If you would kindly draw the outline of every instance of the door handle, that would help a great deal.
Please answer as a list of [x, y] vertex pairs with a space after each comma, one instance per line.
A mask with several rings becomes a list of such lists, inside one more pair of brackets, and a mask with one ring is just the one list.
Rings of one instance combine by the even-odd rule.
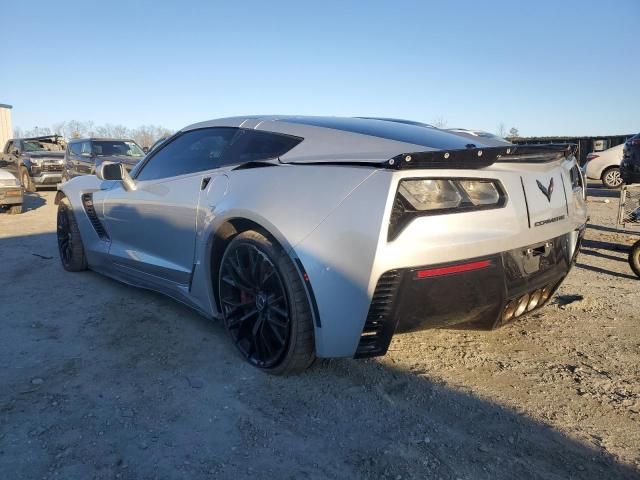
[[201, 186], [200, 189], [204, 191], [209, 184], [211, 179], [211, 177], [204, 177], [201, 182]]

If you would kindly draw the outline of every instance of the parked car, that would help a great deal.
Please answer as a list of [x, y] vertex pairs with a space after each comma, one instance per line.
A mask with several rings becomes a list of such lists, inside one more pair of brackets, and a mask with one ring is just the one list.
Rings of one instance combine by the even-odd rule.
[[39, 187], [46, 186], [52, 186], [60, 182], [62, 175], [65, 142], [62, 137], [55, 135], [17, 139], [11, 139], [5, 144], [0, 162], [0, 167], [8, 170], [20, 180], [26, 191], [33, 192]]
[[594, 180], [601, 180], [604, 186], [611, 189], [620, 187], [623, 182], [620, 175], [620, 164], [622, 159], [624, 143], [602, 151], [589, 153], [586, 158], [586, 164], [585, 173], [587, 178]]
[[574, 265], [587, 218], [584, 183], [570, 145], [505, 145], [487, 148], [478, 137], [471, 148], [467, 138], [442, 130], [377, 119], [282, 116], [216, 119], [186, 127], [145, 157], [130, 173], [120, 163], [102, 162], [94, 176], [77, 177], [63, 184], [56, 197], [58, 246], [63, 267], [70, 272], [89, 268], [124, 282], [166, 293], [209, 317], [221, 319], [242, 356], [254, 366], [274, 374], [305, 370], [316, 357], [369, 357], [385, 354], [394, 332], [439, 327], [493, 328], [545, 305]]
[[620, 174], [624, 182], [628, 184], [640, 183], [640, 132], [626, 141], [624, 145]]
[[22, 213], [23, 205], [23, 189], [19, 180], [12, 174], [6, 170], [0, 168], [0, 210], [5, 211], [11, 214], [18, 214]]
[[94, 138], [85, 138], [83, 139], [76, 139], [69, 141], [65, 153], [63, 180], [66, 181], [80, 175], [87, 175], [95, 173], [96, 166], [106, 160], [111, 161], [120, 162], [130, 171], [144, 156], [144, 152], [135, 141], [126, 139]]

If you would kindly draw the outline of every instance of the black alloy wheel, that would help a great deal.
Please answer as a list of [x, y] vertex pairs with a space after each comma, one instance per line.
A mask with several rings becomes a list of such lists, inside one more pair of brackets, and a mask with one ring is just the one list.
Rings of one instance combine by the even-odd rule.
[[238, 348], [249, 362], [261, 368], [271, 368], [279, 362], [288, 345], [291, 329], [291, 322], [286, 294], [281, 276], [270, 259], [254, 245], [240, 244], [234, 248], [230, 255], [226, 255], [222, 265], [221, 282], [221, 301], [224, 311], [225, 323]]
[[637, 276], [640, 277], [640, 239], [633, 244], [631, 248], [628, 259], [630, 267]]
[[223, 256], [218, 277], [219, 297], [224, 324], [238, 350], [245, 359], [254, 366], [274, 374], [285, 374], [305, 370], [314, 360], [313, 320], [304, 286], [292, 261], [280, 246], [270, 238], [257, 231], [248, 231], [236, 236], [227, 247]]
[[59, 208], [57, 216], [57, 234], [59, 250], [62, 262], [66, 264], [71, 261], [73, 254], [73, 240], [67, 210], [66, 208]]
[[68, 199], [62, 198], [58, 206], [57, 219], [57, 236], [59, 252], [62, 264], [66, 271], [81, 271], [87, 269], [87, 263], [79, 230]]

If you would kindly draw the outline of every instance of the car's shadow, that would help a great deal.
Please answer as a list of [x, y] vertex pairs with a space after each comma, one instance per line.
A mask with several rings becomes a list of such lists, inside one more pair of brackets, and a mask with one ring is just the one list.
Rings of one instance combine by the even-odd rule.
[[601, 184], [600, 185], [592, 183], [589, 183], [587, 189], [587, 197], [606, 198], [619, 198], [620, 194], [620, 189], [608, 189]]
[[[519, 411], [456, 387], [428, 370], [376, 359], [320, 361], [303, 375], [273, 378], [241, 362], [223, 327], [160, 295], [128, 287], [89, 272], [74, 274], [64, 272], [55, 256], [55, 233], [0, 239], [0, 257], [7, 274], [0, 282], [4, 296], [3, 308], [15, 314], [0, 327], [12, 335], [0, 335], [0, 364], [13, 366], [2, 375], [6, 385], [0, 393], [0, 405], [12, 411], [1, 419], [6, 432], [35, 432], [34, 446], [6, 441], [0, 460], [12, 459], [5, 471], [7, 478], [33, 478], [45, 476], [52, 464], [62, 464], [78, 478], [94, 478], [95, 469], [107, 456], [114, 465], [126, 464], [128, 478], [155, 478], [160, 471], [165, 478], [479, 478], [502, 479], [525, 478], [638, 478], [638, 472], [605, 452], [596, 440], [587, 445]], [[24, 304], [24, 289], [40, 283], [45, 271], [57, 287], [38, 291], [39, 306], [30, 311]], [[404, 342], [414, 355], [439, 355]], [[31, 362], [37, 351], [46, 351], [46, 361]], [[40, 385], [24, 384], [31, 377], [44, 377]], [[263, 467], [269, 471], [263, 476], [246, 473]], [[53, 309], [51, 316], [42, 308]]]
[[23, 211], [28, 211], [35, 210], [45, 205], [47, 201], [45, 197], [36, 192], [25, 192], [23, 199]]

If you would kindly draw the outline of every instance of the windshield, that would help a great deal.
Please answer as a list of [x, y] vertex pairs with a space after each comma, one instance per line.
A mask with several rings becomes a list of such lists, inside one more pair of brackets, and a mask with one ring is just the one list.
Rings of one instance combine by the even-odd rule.
[[116, 156], [139, 157], [144, 156], [144, 153], [140, 147], [133, 141], [93, 141], [93, 153], [97, 156]]
[[48, 142], [44, 141], [31, 140], [23, 141], [23, 149], [25, 152], [46, 151], [63, 151], [63, 146], [57, 143]]

